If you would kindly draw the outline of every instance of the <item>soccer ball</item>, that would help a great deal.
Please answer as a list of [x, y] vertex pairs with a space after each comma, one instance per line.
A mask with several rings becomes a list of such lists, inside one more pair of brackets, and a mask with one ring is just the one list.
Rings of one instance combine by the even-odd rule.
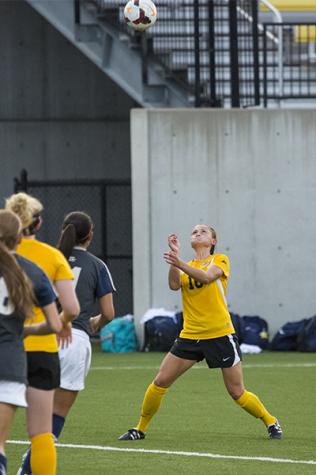
[[143, 31], [152, 26], [156, 22], [157, 16], [157, 10], [155, 4], [150, 0], [129, 0], [124, 9], [124, 18], [127, 24], [137, 31]]

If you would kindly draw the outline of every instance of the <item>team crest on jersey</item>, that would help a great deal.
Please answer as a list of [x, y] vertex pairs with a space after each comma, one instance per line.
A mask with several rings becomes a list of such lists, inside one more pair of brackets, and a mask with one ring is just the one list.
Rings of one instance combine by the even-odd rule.
[[202, 263], [201, 266], [202, 267], [207, 266], [211, 263], [208, 261], [206, 261]]
[[69, 257], [69, 262], [75, 262], [76, 261], [76, 257], [72, 256]]

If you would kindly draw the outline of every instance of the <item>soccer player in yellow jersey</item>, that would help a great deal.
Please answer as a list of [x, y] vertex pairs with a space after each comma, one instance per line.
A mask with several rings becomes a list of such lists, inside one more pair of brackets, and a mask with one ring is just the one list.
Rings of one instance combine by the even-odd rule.
[[180, 259], [180, 244], [176, 234], [171, 234], [168, 238], [168, 243], [170, 250], [164, 254], [165, 261], [170, 264], [169, 275], [169, 287], [173, 290], [182, 290], [183, 310], [183, 329], [170, 351], [165, 357], [153, 382], [149, 386], [145, 394], [142, 406], [141, 415], [138, 425], [121, 436], [118, 440], [131, 440], [144, 439], [147, 429], [152, 418], [159, 408], [163, 397], [169, 388], [176, 380], [180, 376], [197, 362], [205, 358], [209, 368], [221, 368], [225, 385], [230, 395], [240, 407], [255, 417], [261, 419], [267, 428], [269, 437], [273, 439], [280, 439], [282, 435], [282, 430], [276, 418], [268, 412], [258, 397], [244, 388], [241, 360], [241, 353], [228, 310], [226, 302], [226, 290], [230, 269], [230, 265], [228, 257], [222, 254], [213, 254], [217, 241], [215, 229], [203, 224], [199, 224], [194, 227], [191, 236], [191, 243], [194, 253], [194, 259], [186, 263]]
[[[28, 404], [27, 415], [31, 439], [31, 449], [25, 457], [23, 464], [18, 473], [20, 475], [56, 475], [56, 452], [52, 436], [52, 418], [54, 394], [54, 390], [60, 386], [60, 369], [57, 340], [54, 334], [44, 336], [29, 336], [23, 341], [27, 356], [28, 377], [27, 400]], [[42, 224], [41, 214], [43, 207], [39, 200], [25, 193], [17, 193], [6, 200], [6, 209], [10, 210], [18, 215], [22, 223], [23, 231], [23, 237], [17, 249], [18, 254], [32, 261], [44, 270], [56, 289], [62, 309], [61, 318], [64, 330], [58, 335], [67, 341], [71, 339], [71, 322], [80, 311], [79, 305], [73, 285], [73, 274], [67, 261], [60, 251], [36, 239], [36, 235]], [[43, 312], [38, 307], [34, 311], [35, 317], [33, 322], [40, 323], [44, 320]]]

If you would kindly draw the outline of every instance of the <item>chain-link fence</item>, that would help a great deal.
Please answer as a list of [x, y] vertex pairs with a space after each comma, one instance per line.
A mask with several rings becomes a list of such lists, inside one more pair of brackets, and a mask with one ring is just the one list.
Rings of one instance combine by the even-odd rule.
[[112, 274], [118, 292], [115, 298], [115, 306], [117, 315], [131, 314], [133, 309], [132, 290], [132, 231], [131, 188], [129, 180], [96, 180], [50, 181], [28, 180], [24, 172], [20, 179], [15, 179], [15, 191], [23, 190], [38, 198], [44, 206], [42, 227], [37, 238], [55, 246], [59, 237], [63, 220], [66, 214], [72, 211], [84, 211], [91, 216], [95, 225], [94, 238], [88, 250], [106, 262]]

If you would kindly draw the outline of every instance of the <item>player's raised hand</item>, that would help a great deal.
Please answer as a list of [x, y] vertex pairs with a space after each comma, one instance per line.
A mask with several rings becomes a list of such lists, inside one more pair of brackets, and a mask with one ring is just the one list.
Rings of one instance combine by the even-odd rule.
[[169, 251], [164, 253], [164, 258], [165, 262], [175, 267], [179, 267], [180, 265], [180, 260], [177, 252], [171, 250]]
[[170, 234], [168, 237], [168, 244], [170, 249], [175, 252], [178, 253], [180, 252], [180, 243], [176, 235], [177, 234]]

